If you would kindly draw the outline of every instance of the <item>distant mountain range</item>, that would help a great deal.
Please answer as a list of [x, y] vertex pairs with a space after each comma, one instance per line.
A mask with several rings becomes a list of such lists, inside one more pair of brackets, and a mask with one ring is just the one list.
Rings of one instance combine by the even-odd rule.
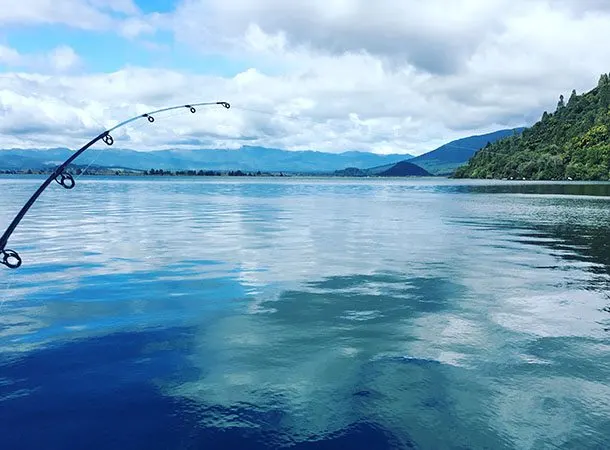
[[[521, 133], [525, 128], [501, 130], [491, 133], [458, 139], [417, 157], [407, 154], [397, 154], [381, 155], [368, 152], [350, 151], [339, 153], [330, 153], [315, 151], [291, 151], [261, 147], [244, 146], [236, 150], [214, 149], [186, 150], [168, 150], [144, 152], [124, 149], [93, 148], [81, 155], [73, 164], [83, 167], [93, 162], [96, 167], [138, 170], [214, 170], [219, 171], [238, 170], [248, 172], [270, 172], [334, 174], [338, 176], [409, 176], [450, 175], [459, 167], [467, 163], [478, 150], [505, 137]], [[42, 170], [57, 166], [71, 156], [74, 151], [64, 148], [49, 149], [22, 149], [0, 150], [0, 170]]]
[[[213, 149], [189, 150], [168, 150], [145, 152], [119, 149], [93, 148], [82, 154], [74, 163], [80, 166], [94, 162], [96, 166], [126, 168], [140, 170], [158, 169], [169, 170], [228, 170], [285, 172], [302, 173], [326, 173], [349, 167], [364, 168], [395, 163], [412, 157], [412, 155], [404, 154], [381, 155], [368, 152], [350, 151], [339, 153], [329, 153], [314, 151], [291, 151], [261, 147], [245, 146], [235, 150]], [[72, 150], [61, 148], [43, 150], [23, 149], [0, 150], [0, 170], [37, 170], [59, 165], [73, 154]]]

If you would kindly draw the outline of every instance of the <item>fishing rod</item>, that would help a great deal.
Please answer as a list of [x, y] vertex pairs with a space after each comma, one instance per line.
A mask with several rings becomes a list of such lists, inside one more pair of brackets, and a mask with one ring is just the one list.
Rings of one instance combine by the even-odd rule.
[[8, 268], [15, 269], [20, 267], [22, 263], [22, 259], [16, 251], [6, 248], [9, 239], [14, 231], [30, 208], [47, 187], [54, 181], [66, 189], [71, 189], [75, 187], [75, 181], [72, 175], [65, 170], [68, 165], [95, 143], [101, 140], [109, 146], [113, 145], [115, 139], [109, 134], [115, 130], [139, 119], [145, 118], [152, 124], [155, 120], [154, 115], [160, 113], [176, 109], [187, 108], [192, 114], [196, 113], [196, 107], [200, 106], [219, 105], [227, 109], [231, 107], [228, 102], [221, 101], [217, 102], [206, 102], [175, 106], [160, 109], [139, 115], [126, 120], [109, 129], [104, 131], [82, 147], [54, 170], [51, 174], [41, 185], [17, 214], [0, 239], [0, 264], [7, 266]]

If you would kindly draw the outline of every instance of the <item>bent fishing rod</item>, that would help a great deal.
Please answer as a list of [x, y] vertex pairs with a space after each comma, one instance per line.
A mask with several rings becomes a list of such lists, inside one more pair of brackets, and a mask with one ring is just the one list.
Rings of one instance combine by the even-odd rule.
[[139, 115], [126, 120], [109, 129], [104, 131], [82, 147], [56, 168], [31, 197], [18, 213], [8, 227], [0, 239], [0, 264], [7, 266], [8, 268], [15, 269], [20, 267], [22, 263], [22, 259], [16, 251], [6, 248], [9, 239], [14, 231], [30, 208], [47, 187], [54, 181], [66, 189], [71, 189], [75, 187], [75, 181], [72, 175], [66, 171], [68, 165], [95, 143], [101, 140], [109, 146], [113, 145], [114, 140], [110, 133], [117, 129], [137, 120], [145, 118], [152, 124], [155, 120], [154, 115], [160, 113], [176, 109], [187, 108], [192, 114], [196, 113], [196, 107], [201, 106], [220, 105], [229, 110], [230, 106], [228, 102], [221, 101], [219, 102], [206, 102], [175, 106], [160, 109]]

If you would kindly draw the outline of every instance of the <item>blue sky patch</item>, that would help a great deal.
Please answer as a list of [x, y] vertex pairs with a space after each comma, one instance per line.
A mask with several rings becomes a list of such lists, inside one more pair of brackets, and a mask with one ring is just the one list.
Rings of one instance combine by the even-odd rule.
[[[113, 14], [117, 19], [117, 29], [103, 30], [85, 30], [60, 24], [46, 24], [9, 26], [0, 31], [0, 44], [15, 50], [26, 58], [42, 57], [49, 54], [54, 49], [60, 46], [70, 46], [80, 58], [81, 63], [78, 69], [85, 72], [115, 72], [127, 66], [134, 66], [146, 68], [158, 68], [227, 77], [231, 77], [249, 68], [248, 62], [221, 54], [205, 54], [185, 45], [175, 43], [172, 32], [165, 30], [157, 30], [152, 34], [146, 34], [133, 38], [124, 37], [119, 32], [119, 17], [125, 18], [123, 14]], [[155, 12], [164, 13], [172, 12], [177, 2], [171, 0], [137, 0], [137, 5], [145, 15]], [[26, 62], [3, 62], [0, 58], [0, 72], [26, 68]]]
[[139, 7], [142, 12], [147, 13], [152, 13], [156, 12], [161, 13], [166, 13], [170, 12], [174, 10], [177, 3], [175, 0], [136, 0], [134, 3]]

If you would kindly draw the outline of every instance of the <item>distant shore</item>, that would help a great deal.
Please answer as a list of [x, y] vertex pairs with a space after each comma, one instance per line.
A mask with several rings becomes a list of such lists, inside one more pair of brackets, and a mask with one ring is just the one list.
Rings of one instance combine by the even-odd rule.
[[[152, 177], [275, 177], [307, 177], [340, 178], [426, 178], [434, 177], [438, 179], [438, 176], [417, 176], [413, 175], [407, 176], [395, 176], [397, 177], [375, 175], [371, 174], [363, 175], [344, 174], [339, 172], [294, 172], [282, 171], [278, 172], [256, 171], [226, 170], [166, 170], [162, 169], [138, 170], [119, 168], [111, 168], [89, 169], [86, 170], [70, 168], [66, 172], [74, 176], [95, 176]], [[24, 170], [0, 170], [0, 176], [5, 175], [28, 175], [49, 176], [56, 169], [52, 169], [36, 170], [32, 169]]]
[[[259, 177], [263, 176], [268, 177], [279, 177], [294, 176], [295, 174], [284, 172], [268, 172], [254, 171], [228, 170], [166, 170], [160, 169], [142, 170], [138, 170], [118, 168], [105, 168], [103, 169], [89, 169], [85, 170], [79, 169], [69, 169], [65, 171], [74, 176], [134, 176], [138, 177], [157, 176], [165, 176], [174, 177], [178, 176], [225, 177]], [[32, 169], [24, 170], [0, 170], [0, 175], [33, 175], [48, 176], [56, 169], [37, 170]]]

